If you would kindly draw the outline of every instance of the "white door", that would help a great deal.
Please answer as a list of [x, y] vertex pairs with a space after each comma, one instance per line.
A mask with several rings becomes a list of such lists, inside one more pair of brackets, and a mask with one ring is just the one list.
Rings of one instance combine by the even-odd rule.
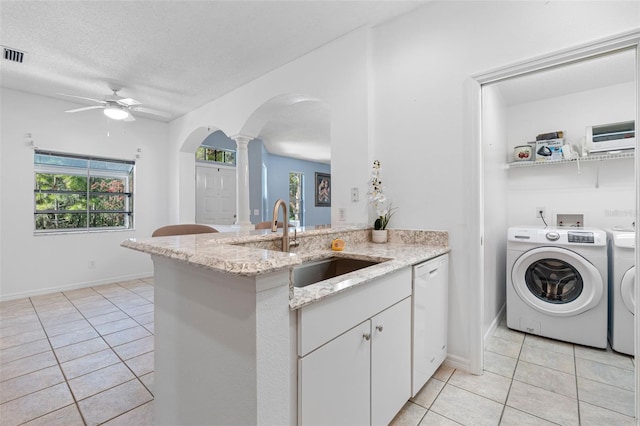
[[575, 252], [558, 247], [539, 247], [523, 253], [513, 265], [511, 273], [511, 284], [522, 301], [537, 311], [547, 315], [560, 316], [574, 316], [586, 311], [598, 305], [605, 293], [605, 285], [597, 268], [586, 259]]
[[621, 293], [622, 299], [627, 310], [633, 314], [635, 313], [635, 267], [632, 267], [625, 273], [622, 279], [620, 291]]
[[448, 329], [447, 325], [448, 311], [448, 254], [432, 259], [414, 267], [413, 290], [413, 371], [412, 396], [416, 395], [431, 377], [447, 356], [447, 341]]
[[388, 425], [411, 396], [411, 298], [409, 297], [378, 314], [372, 318], [371, 359], [371, 425]]
[[298, 360], [298, 407], [299, 425], [348, 425], [352, 426], [370, 425], [370, 357], [371, 321], [368, 320]]
[[236, 215], [236, 173], [235, 169], [229, 168], [216, 167], [208, 165], [196, 165], [196, 223], [209, 224], [230, 225], [235, 223]]

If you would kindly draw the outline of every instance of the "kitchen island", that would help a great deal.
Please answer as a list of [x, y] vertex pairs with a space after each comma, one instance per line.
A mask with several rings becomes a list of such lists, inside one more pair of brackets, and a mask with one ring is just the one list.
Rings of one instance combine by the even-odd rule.
[[[351, 292], [401, 269], [448, 252], [447, 232], [390, 230], [389, 242], [385, 244], [370, 243], [371, 229], [364, 227], [300, 229], [297, 233], [298, 246], [289, 253], [280, 251], [282, 232], [273, 233], [268, 230], [178, 236], [125, 240], [122, 246], [150, 254], [154, 263], [155, 287], [155, 389], [154, 420], [156, 424], [297, 424], [296, 383], [297, 312], [302, 308], [342, 293]], [[362, 259], [378, 262], [372, 266], [299, 288], [292, 285], [291, 272], [297, 265], [331, 256]], [[345, 251], [331, 252], [331, 240], [341, 237], [346, 243]]]

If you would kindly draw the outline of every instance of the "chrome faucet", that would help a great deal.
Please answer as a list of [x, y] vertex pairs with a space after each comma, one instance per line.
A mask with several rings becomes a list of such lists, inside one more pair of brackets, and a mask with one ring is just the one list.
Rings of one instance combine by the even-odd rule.
[[272, 232], [277, 232], [277, 222], [279, 210], [280, 206], [282, 206], [283, 214], [283, 230], [282, 247], [282, 251], [289, 252], [291, 246], [299, 246], [294, 236], [294, 241], [290, 241], [289, 232], [289, 226], [288, 219], [286, 202], [282, 199], [278, 199], [275, 204], [274, 207], [272, 223]]

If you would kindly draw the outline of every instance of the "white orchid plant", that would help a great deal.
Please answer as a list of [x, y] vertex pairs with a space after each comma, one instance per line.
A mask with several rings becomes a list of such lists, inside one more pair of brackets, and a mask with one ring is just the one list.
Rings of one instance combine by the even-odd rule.
[[370, 205], [372, 205], [375, 211], [377, 217], [374, 223], [374, 230], [385, 230], [391, 218], [395, 212], [396, 208], [389, 202], [384, 194], [384, 188], [380, 176], [380, 170], [381, 166], [380, 161], [376, 160], [373, 163], [373, 168], [370, 180], [369, 179], [370, 188], [368, 192]]

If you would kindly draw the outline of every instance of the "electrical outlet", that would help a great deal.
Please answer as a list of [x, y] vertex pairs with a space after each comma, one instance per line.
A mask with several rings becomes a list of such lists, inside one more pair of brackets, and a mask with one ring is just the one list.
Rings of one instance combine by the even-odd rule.
[[545, 220], [547, 217], [546, 212], [546, 208], [544, 207], [536, 207], [536, 218], [543, 218], [544, 216]]
[[339, 208], [338, 211], [338, 221], [342, 223], [346, 222], [346, 218], [347, 212], [346, 208]]
[[352, 189], [351, 187], [351, 201], [354, 202], [358, 202], [359, 200], [359, 190], [357, 187], [353, 187]]
[[91, 269], [95, 269], [96, 265], [95, 267], [95, 261], [93, 260], [89, 260], [88, 263], [88, 268]]

